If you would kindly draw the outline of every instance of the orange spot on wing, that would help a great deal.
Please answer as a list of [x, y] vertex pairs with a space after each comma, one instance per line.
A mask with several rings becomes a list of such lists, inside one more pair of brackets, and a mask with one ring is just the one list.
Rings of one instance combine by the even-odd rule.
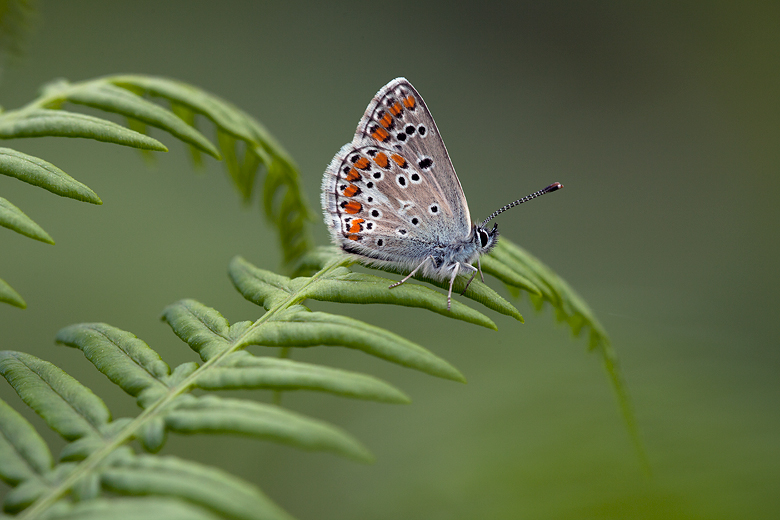
[[386, 141], [389, 137], [389, 133], [385, 129], [380, 127], [376, 127], [376, 128], [371, 134], [372, 137], [377, 140], [382, 142]]
[[345, 212], [349, 214], [355, 214], [361, 211], [362, 209], [362, 204], [356, 201], [351, 201], [344, 205], [343, 207]]
[[353, 184], [351, 184], [345, 188], [343, 192], [343, 194], [347, 197], [352, 197], [358, 193], [359, 193], [360, 189], [356, 186]]
[[353, 168], [347, 173], [346, 178], [347, 181], [353, 182], [362, 178], [358, 171]]
[[386, 128], [390, 128], [392, 124], [393, 120], [391, 115], [388, 113], [384, 113], [383, 111], [383, 115], [379, 120], [380, 124], [382, 124], [382, 126]]
[[350, 234], [351, 233], [357, 233], [363, 230], [362, 229], [361, 223], [365, 221], [362, 219], [355, 219], [351, 221], [351, 225], [349, 229]]
[[360, 239], [360, 237], [358, 235], [352, 234], [350, 235], [348, 235], [348, 239], [355, 241], [361, 240]]
[[404, 106], [410, 109], [414, 109], [416, 102], [416, 101], [413, 95], [408, 95], [403, 101]]
[[406, 160], [401, 156], [397, 154], [393, 154], [391, 157], [394, 162], [401, 168], [405, 168], [407, 164]]
[[402, 107], [400, 103], [399, 102], [395, 102], [389, 109], [389, 110], [393, 116], [398, 116], [402, 111]]
[[370, 163], [368, 159], [364, 157], [361, 157], [354, 163], [356, 167], [362, 170], [363, 170], [367, 169], [370, 165]]
[[387, 168], [389, 162], [388, 158], [386, 154], [382, 152], [379, 152], [374, 159], [375, 163], [381, 167], [383, 168]]

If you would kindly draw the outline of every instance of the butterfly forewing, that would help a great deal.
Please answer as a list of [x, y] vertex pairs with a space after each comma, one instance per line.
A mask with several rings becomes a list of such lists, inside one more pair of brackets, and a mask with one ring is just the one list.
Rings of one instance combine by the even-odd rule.
[[441, 205], [450, 207], [450, 212], [465, 235], [470, 231], [471, 223], [465, 196], [446, 149], [432, 116], [420, 95], [405, 78], [397, 78], [386, 85], [374, 96], [358, 126], [352, 143], [356, 145], [367, 140], [392, 151], [403, 157], [409, 166], [417, 169], [427, 185], [425, 189], [441, 198]]

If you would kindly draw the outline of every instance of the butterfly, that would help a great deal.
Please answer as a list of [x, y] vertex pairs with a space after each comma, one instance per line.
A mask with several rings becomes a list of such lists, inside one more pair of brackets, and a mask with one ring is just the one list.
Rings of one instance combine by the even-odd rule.
[[451, 309], [452, 286], [459, 273], [472, 273], [463, 294], [478, 272], [484, 282], [479, 255], [488, 253], [497, 244], [499, 235], [497, 224], [490, 229], [485, 226], [499, 214], [519, 204], [564, 187], [558, 182], [498, 209], [480, 224], [472, 223], [465, 195], [433, 118], [419, 93], [405, 78], [396, 78], [381, 88], [371, 101], [359, 123], [352, 141], [340, 148], [323, 175], [321, 200], [325, 222], [336, 245], [365, 264], [382, 266], [409, 273], [404, 279], [389, 286], [390, 290], [404, 283], [417, 273], [443, 281], [449, 279], [447, 310]]

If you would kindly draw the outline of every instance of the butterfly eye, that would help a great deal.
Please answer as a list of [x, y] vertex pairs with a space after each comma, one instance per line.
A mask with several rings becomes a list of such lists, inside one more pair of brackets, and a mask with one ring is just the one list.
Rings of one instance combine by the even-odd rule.
[[483, 229], [479, 229], [478, 233], [479, 233], [480, 244], [483, 249], [487, 246], [489, 240], [489, 236], [487, 232]]

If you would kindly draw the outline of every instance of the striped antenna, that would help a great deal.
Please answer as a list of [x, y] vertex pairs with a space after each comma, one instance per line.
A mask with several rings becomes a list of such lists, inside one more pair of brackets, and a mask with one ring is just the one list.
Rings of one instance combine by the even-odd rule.
[[493, 213], [481, 223], [480, 227], [484, 227], [489, 221], [505, 211], [525, 202], [529, 201], [542, 195], [563, 188], [563, 185], [558, 182], [555, 182], [545, 188], [504, 206]]

